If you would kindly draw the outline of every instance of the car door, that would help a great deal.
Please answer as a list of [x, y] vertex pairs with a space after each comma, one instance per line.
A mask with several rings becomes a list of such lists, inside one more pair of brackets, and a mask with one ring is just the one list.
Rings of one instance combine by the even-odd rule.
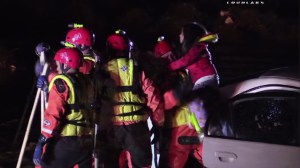
[[[258, 93], [246, 94], [238, 96], [229, 101], [225, 117], [226, 118], [220, 119], [219, 127], [210, 125], [217, 123], [208, 123], [209, 127], [203, 142], [203, 160], [205, 167], [212, 168], [270, 168], [290, 168], [299, 167], [300, 163], [299, 122], [299, 93], [287, 91], [267, 91]], [[223, 130], [231, 130], [233, 133], [229, 133]], [[215, 131], [216, 128], [223, 129], [219, 131]]]

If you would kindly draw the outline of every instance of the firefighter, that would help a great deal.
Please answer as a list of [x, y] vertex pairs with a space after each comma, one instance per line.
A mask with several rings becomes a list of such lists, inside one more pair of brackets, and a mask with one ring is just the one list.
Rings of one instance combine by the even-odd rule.
[[[164, 90], [165, 124], [164, 131], [160, 146], [160, 154], [159, 167], [165, 168], [169, 167], [170, 168], [186, 167], [189, 163], [188, 162], [189, 158], [191, 157], [195, 158], [198, 162], [198, 167], [201, 167], [202, 160], [201, 156], [202, 152], [202, 147], [200, 143], [188, 144], [180, 144], [180, 137], [197, 137], [197, 132], [194, 127], [190, 127], [190, 120], [191, 112], [186, 104], [179, 100], [181, 96], [178, 95], [184, 92], [188, 92], [192, 89], [192, 85], [187, 74], [185, 70], [178, 70], [175, 74], [170, 73], [173, 77], [171, 78], [175, 80], [167, 80], [164, 82], [172, 84], [166, 84], [163, 86], [172, 86], [168, 88], [163, 88], [160, 90]], [[160, 58], [160, 61], [167, 61], [169, 64], [176, 59], [174, 52], [173, 47], [169, 41], [165, 38], [159, 37], [157, 42], [154, 47], [154, 55], [156, 58]]]
[[[110, 35], [107, 39], [107, 46], [106, 50], [107, 62], [105, 65], [105, 70], [107, 71], [109, 79], [113, 81], [114, 87], [114, 94], [110, 96], [112, 98], [113, 112], [112, 123], [113, 121], [113, 134], [121, 149], [116, 153], [117, 158], [125, 153], [127, 153], [129, 165], [127, 166], [138, 168], [147, 167], [151, 167], [152, 158], [150, 136], [147, 120], [150, 116], [153, 122], [153, 124], [156, 128], [163, 126], [164, 120], [164, 112], [162, 99], [158, 90], [153, 84], [153, 83], [137, 65], [136, 66], [135, 60], [130, 57], [130, 51], [132, 44], [128, 38], [125, 31], [121, 30], [117, 30], [115, 33]], [[121, 160], [119, 167], [125, 166]], [[107, 87], [113, 87], [111, 85]]]
[[90, 108], [90, 101], [88, 97], [89, 92], [86, 89], [90, 87], [86, 81], [86, 78], [79, 72], [79, 68], [82, 62], [82, 53], [74, 48], [60, 48], [55, 54], [54, 59], [56, 62], [58, 74], [54, 76], [49, 85], [49, 98], [48, 105], [45, 111], [43, 123], [40, 136], [33, 155], [33, 161], [36, 166], [59, 168], [72, 167], [77, 166], [81, 168], [90, 168], [92, 165], [92, 154], [93, 150], [92, 135], [93, 129], [92, 131], [93, 120]]

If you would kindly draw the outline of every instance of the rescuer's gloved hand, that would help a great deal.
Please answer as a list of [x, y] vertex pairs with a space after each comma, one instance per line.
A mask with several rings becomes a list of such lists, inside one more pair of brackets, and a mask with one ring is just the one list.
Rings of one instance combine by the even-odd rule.
[[159, 141], [160, 137], [160, 133], [161, 129], [159, 127], [155, 126], [153, 126], [150, 131], [151, 135], [153, 134], [153, 139], [151, 140], [151, 144], [155, 144]]
[[44, 75], [40, 76], [39, 76], [37, 80], [37, 85], [36, 83], [37, 88], [41, 88], [45, 93], [48, 93], [48, 81], [46, 77], [47, 76], [42, 76]]
[[35, 52], [37, 56], [41, 56], [41, 54], [43, 51], [46, 55], [46, 52], [50, 51], [50, 45], [48, 43], [42, 42], [38, 44], [35, 48]]
[[47, 138], [45, 136], [41, 135], [36, 146], [35, 151], [34, 149], [33, 159], [33, 163], [37, 166], [41, 166], [41, 162], [43, 151], [43, 147], [46, 143], [47, 142]]

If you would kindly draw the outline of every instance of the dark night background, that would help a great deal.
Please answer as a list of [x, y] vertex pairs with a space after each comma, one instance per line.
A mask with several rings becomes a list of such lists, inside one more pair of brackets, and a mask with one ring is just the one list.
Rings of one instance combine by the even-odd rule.
[[[222, 84], [242, 76], [273, 68], [292, 65], [299, 67], [299, 0], [261, 0], [265, 4], [255, 5], [241, 5], [225, 4], [232, 1], [218, 0], [108, 0], [33, 0], [21, 1], [1, 0], [0, 5], [0, 18], [1, 22], [0, 35], [0, 94], [1, 98], [0, 109], [0, 153], [5, 153], [5, 155], [0, 156], [0, 168], [4, 162], [7, 150], [11, 149], [20, 150], [23, 134], [18, 137], [18, 143], [15, 142], [17, 127], [20, 127], [22, 115], [29, 116], [35, 96], [35, 86], [34, 63], [39, 58], [35, 55], [34, 48], [39, 42], [48, 42], [54, 51], [62, 46], [58, 43], [64, 39], [68, 29], [67, 25], [74, 22], [82, 23], [96, 34], [94, 49], [103, 52], [106, 37], [118, 28], [124, 29], [135, 43], [138, 50], [151, 51], [158, 35], [165, 35], [177, 43], [181, 25], [191, 21], [197, 21], [205, 25], [209, 31], [219, 33], [219, 42], [209, 46], [216, 67], [219, 73]], [[21, 126], [24, 135], [27, 124], [27, 119]]]

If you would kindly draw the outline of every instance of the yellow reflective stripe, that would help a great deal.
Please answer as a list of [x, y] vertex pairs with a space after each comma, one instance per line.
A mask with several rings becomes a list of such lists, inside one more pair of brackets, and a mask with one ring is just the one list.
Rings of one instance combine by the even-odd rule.
[[65, 47], [73, 48], [77, 47], [75, 45], [68, 42], [64, 42]]
[[51, 81], [49, 85], [49, 93], [52, 88], [54, 83], [54, 82], [56, 79], [60, 79], [64, 80], [67, 84], [70, 90], [70, 94], [71, 93], [69, 96], [68, 101], [69, 104], [74, 104], [75, 102], [75, 94], [73, 84], [69, 78], [64, 75], [56, 75]]
[[199, 133], [202, 131], [202, 130], [199, 124], [195, 114], [191, 112], [190, 115], [190, 120], [192, 125], [198, 134]]
[[121, 122], [136, 121], [146, 121], [148, 119], [149, 115], [147, 114], [143, 115], [138, 115], [122, 116], [114, 116], [113, 121], [114, 122]]
[[73, 27], [76, 28], [82, 28], [83, 26], [83, 24], [74, 23]]
[[198, 42], [210, 42], [210, 41], [214, 42], [214, 41], [218, 40], [218, 35], [216, 34], [212, 34], [208, 35], [204, 37], [200, 38]]
[[95, 59], [89, 56], [84, 56], [84, 60], [89, 60], [95, 62], [96, 62]]

